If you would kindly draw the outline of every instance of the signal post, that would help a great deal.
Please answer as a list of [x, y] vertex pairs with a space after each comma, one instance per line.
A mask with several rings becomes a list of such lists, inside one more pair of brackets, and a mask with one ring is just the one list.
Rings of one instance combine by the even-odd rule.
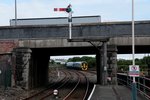
[[60, 11], [67, 12], [68, 13], [68, 17], [69, 29], [69, 39], [73, 38], [72, 37], [72, 12], [73, 14], [72, 10], [71, 5], [70, 3], [67, 7], [68, 8], [54, 8], [54, 11]]

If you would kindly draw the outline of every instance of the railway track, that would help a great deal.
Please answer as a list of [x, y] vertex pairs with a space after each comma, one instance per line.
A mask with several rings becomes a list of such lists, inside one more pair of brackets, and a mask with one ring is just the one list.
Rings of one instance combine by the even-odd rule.
[[64, 100], [85, 100], [87, 97], [87, 95], [89, 87], [89, 81], [87, 77], [85, 76], [86, 75], [80, 72], [76, 72], [76, 73], [79, 78], [77, 79], [79, 79], [77, 83], [74, 87], [63, 99]]
[[[93, 83], [92, 85], [90, 84], [88, 79], [85, 74], [80, 71], [68, 70], [70, 71], [66, 70], [64, 71], [63, 71], [60, 73], [65, 75], [63, 75], [64, 77], [60, 80], [59, 80], [55, 83], [51, 84], [50, 86], [43, 90], [31, 96], [24, 99], [22, 100], [53, 100], [57, 97], [58, 100], [85, 100], [87, 99], [90, 92], [88, 91], [92, 89]], [[54, 96], [53, 93], [54, 90], [58, 90], [58, 96]]]
[[51, 83], [48, 87], [47, 85], [47, 88], [40, 91], [39, 92], [32, 95], [28, 97], [23, 99], [24, 100], [42, 100], [48, 96], [53, 94], [53, 89], [61, 87], [62, 85], [59, 84], [64, 83], [62, 84], [67, 83], [65, 82], [69, 81], [69, 77], [67, 76], [71, 76], [69, 74], [71, 73], [67, 73], [64, 71], [60, 72], [65, 75], [63, 75], [64, 77], [60, 79], [55, 79], [58, 81], [56, 82]]

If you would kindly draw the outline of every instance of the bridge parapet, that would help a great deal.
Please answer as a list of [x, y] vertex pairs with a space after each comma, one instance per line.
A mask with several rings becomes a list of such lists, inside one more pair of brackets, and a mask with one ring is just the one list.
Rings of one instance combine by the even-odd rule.
[[[68, 26], [64, 25], [57, 25], [53, 26], [47, 25], [38, 25], [36, 26], [21, 26], [13, 27], [15, 26], [5, 27], [0, 27], [0, 39], [34, 39], [51, 38], [67, 38], [69, 37], [68, 30]], [[72, 36], [75, 37], [106, 37], [104, 36], [111, 37], [119, 37], [124, 36], [131, 37], [132, 33], [131, 28], [131, 22], [114, 22], [106, 23], [107, 22], [103, 23], [89, 24], [73, 25], [72, 32]], [[150, 36], [150, 21], [138, 21], [136, 22], [135, 23], [135, 36]]]
[[[15, 26], [0, 27], [0, 40], [18, 40], [19, 47], [34, 47], [38, 48], [43, 47], [51, 47], [56, 46], [54, 47], [61, 46], [76, 46], [80, 45], [84, 46], [85, 44], [87, 47], [87, 43], [69, 43], [65, 40], [69, 38], [68, 27], [67, 25], [57, 25], [53, 26], [47, 25], [38, 25], [36, 26], [19, 26], [13, 27]], [[97, 23], [76, 25], [73, 25], [72, 32], [72, 38], [97, 38], [108, 37], [110, 38], [109, 45], [126, 46], [130, 46], [132, 43], [132, 37], [131, 26], [131, 22], [105, 22], [101, 23]], [[150, 21], [138, 21], [136, 22], [135, 23], [135, 45], [150, 45]]]

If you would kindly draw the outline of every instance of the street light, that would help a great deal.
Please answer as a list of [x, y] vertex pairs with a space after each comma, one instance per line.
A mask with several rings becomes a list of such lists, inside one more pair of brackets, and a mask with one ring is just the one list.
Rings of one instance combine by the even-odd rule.
[[[132, 0], [132, 65], [135, 66], [135, 42], [134, 29], [135, 31], [134, 24], [134, 0]], [[136, 85], [135, 76], [133, 76], [132, 90], [132, 100], [137, 100], [137, 94]]]
[[17, 0], [15, 0], [15, 26], [17, 26]]
[[134, 59], [135, 53], [135, 45], [134, 32], [134, 0], [132, 0], [132, 61], [133, 59], [132, 64], [135, 65], [135, 57]]

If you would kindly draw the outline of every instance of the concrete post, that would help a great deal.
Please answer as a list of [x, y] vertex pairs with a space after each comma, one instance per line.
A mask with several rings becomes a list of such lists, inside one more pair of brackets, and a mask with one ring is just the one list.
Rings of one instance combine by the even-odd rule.
[[103, 70], [103, 81], [104, 79], [103, 85], [106, 85], [107, 83], [107, 42], [103, 42], [102, 49], [103, 54], [102, 52], [103, 56], [103, 61], [102, 59], [103, 62], [103, 66], [102, 64]]
[[15, 79], [15, 82], [16, 86], [19, 86], [23, 88], [28, 90], [29, 88], [29, 71], [30, 63], [31, 53], [31, 49], [27, 48], [15, 48], [13, 52], [15, 53], [12, 55], [16, 57], [14, 57], [15, 59], [15, 65], [16, 65], [14, 70], [15, 74], [14, 72]]
[[102, 85], [106, 85], [107, 83], [107, 42], [103, 42], [102, 48], [97, 50], [98, 51], [96, 55], [97, 67], [97, 83]]

